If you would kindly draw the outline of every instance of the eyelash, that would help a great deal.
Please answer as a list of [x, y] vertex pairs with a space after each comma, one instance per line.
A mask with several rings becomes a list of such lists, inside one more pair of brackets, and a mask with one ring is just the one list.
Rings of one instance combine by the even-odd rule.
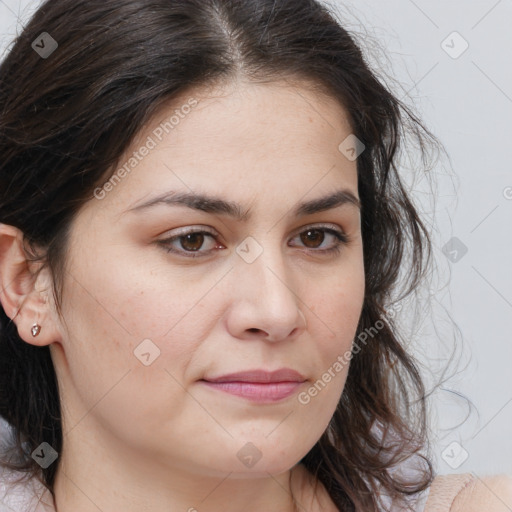
[[[194, 251], [178, 250], [169, 247], [171, 243], [188, 235], [195, 234], [202, 234], [209, 235], [215, 239], [215, 233], [203, 229], [199, 230], [192, 229], [169, 238], [162, 240], [158, 242], [164, 249], [168, 253], [172, 253], [184, 256], [184, 257], [193, 258], [207, 257], [214, 249], [204, 252]], [[341, 250], [343, 245], [345, 245], [350, 241], [348, 236], [342, 231], [323, 226], [315, 226], [306, 228], [295, 236], [298, 236], [309, 231], [321, 231], [333, 235], [337, 240], [335, 246], [328, 249], [306, 249], [307, 252], [320, 253], [324, 255], [331, 254], [338, 254]]]

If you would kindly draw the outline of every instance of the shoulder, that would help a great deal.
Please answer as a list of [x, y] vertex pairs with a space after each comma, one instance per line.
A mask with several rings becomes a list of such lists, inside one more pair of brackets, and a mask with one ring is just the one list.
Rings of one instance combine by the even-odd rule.
[[424, 511], [429, 512], [480, 512], [484, 510], [488, 512], [510, 512], [512, 508], [512, 476], [506, 475], [499, 475], [480, 477], [471, 473], [463, 474], [438, 475], [432, 483]]
[[512, 509], [512, 476], [503, 474], [483, 477], [475, 477], [457, 494], [449, 512], [480, 512], [485, 509], [488, 512], [510, 512]]

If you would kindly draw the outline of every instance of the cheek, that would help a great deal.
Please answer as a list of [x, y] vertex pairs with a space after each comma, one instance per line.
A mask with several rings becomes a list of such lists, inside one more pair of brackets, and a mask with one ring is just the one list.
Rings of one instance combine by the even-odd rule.
[[[128, 347], [132, 349], [144, 339], [163, 340], [169, 337], [177, 338], [182, 341], [172, 345], [179, 349], [190, 346], [190, 342], [200, 336], [200, 329], [204, 324], [199, 316], [203, 310], [199, 307], [201, 299], [215, 286], [218, 277], [212, 274], [194, 280], [189, 272], [178, 268], [171, 271], [157, 263], [142, 259], [136, 251], [127, 246], [113, 247], [109, 254], [104, 254], [102, 258], [87, 258], [101, 263], [94, 265], [86, 262], [72, 271], [82, 286], [72, 286], [77, 290], [67, 301], [72, 304], [70, 314], [77, 323], [81, 322], [84, 332], [94, 329], [100, 333], [100, 338], [106, 341], [111, 340], [113, 345], [121, 349]], [[193, 333], [191, 329], [199, 329]]]
[[[65, 363], [63, 368], [68, 367], [75, 394], [71, 399], [79, 407], [89, 411], [101, 398], [100, 410], [105, 410], [105, 415], [123, 417], [131, 414], [143, 416], [143, 412], [154, 412], [155, 404], [160, 400], [169, 403], [176, 400], [179, 408], [180, 393], [175, 380], [182, 382], [184, 371], [199, 343], [204, 338], [209, 327], [200, 317], [203, 309], [197, 306], [199, 299], [206, 293], [209, 283], [188, 287], [161, 279], [162, 275], [154, 275], [139, 262], [128, 261], [124, 258], [88, 258], [71, 267], [64, 291], [63, 311], [67, 332], [64, 343]], [[107, 261], [120, 261], [119, 265], [107, 264]], [[138, 410], [129, 411], [136, 403]], [[94, 261], [101, 262], [93, 266]], [[153, 392], [159, 390], [158, 396]]]
[[[64, 376], [65, 392], [61, 395], [68, 407], [67, 430], [78, 424], [81, 429], [94, 429], [97, 421], [109, 432], [113, 432], [132, 446], [140, 446], [163, 428], [176, 429], [175, 418], [186, 417], [190, 401], [183, 387], [185, 372], [204, 333], [203, 323], [197, 320], [197, 313], [202, 309], [196, 307], [193, 315], [187, 315], [197, 301], [197, 294], [190, 292], [180, 301], [169, 303], [169, 287], [162, 283], [149, 283], [143, 288], [139, 281], [133, 280], [134, 273], [128, 274], [112, 267], [102, 273], [97, 272], [87, 277], [87, 289], [75, 283], [69, 287], [64, 310], [68, 332], [64, 347], [66, 362], [62, 368], [69, 368], [69, 375]], [[197, 406], [196, 415], [202, 414]]]
[[[306, 401], [310, 399], [318, 403], [323, 402], [324, 409], [333, 413], [343, 391], [349, 368], [352, 355], [352, 349], [362, 309], [364, 297], [364, 272], [354, 272], [350, 277], [340, 278], [330, 293], [318, 296], [315, 308], [315, 313], [323, 322], [324, 326], [313, 335], [316, 347], [320, 356], [321, 362], [315, 385], [307, 391]], [[320, 335], [321, 332], [329, 334], [325, 336]], [[319, 398], [315, 398], [318, 394]]]
[[361, 313], [364, 299], [364, 271], [355, 269], [353, 273], [342, 274], [336, 279], [334, 275], [324, 287], [311, 287], [307, 295], [309, 300], [304, 301], [310, 311], [309, 317], [314, 324], [319, 326], [314, 328], [313, 335], [319, 344], [325, 347], [326, 352], [331, 353], [341, 348], [345, 349], [354, 338]]

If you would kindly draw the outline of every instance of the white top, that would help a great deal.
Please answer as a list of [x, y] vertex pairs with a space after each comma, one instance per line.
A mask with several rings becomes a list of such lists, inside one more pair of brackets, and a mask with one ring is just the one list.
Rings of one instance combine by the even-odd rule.
[[0, 512], [55, 512], [53, 497], [48, 489], [35, 479], [31, 479], [17, 484], [12, 483], [13, 479], [21, 475], [16, 472], [10, 472], [2, 471], [0, 474]]

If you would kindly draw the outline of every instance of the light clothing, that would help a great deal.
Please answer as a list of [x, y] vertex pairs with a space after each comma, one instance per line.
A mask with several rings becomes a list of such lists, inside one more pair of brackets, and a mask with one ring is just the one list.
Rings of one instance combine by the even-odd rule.
[[4, 469], [0, 473], [0, 512], [55, 512], [53, 497], [48, 489], [41, 483], [35, 479], [31, 479], [15, 484], [11, 481], [16, 477], [16, 479], [19, 475]]

